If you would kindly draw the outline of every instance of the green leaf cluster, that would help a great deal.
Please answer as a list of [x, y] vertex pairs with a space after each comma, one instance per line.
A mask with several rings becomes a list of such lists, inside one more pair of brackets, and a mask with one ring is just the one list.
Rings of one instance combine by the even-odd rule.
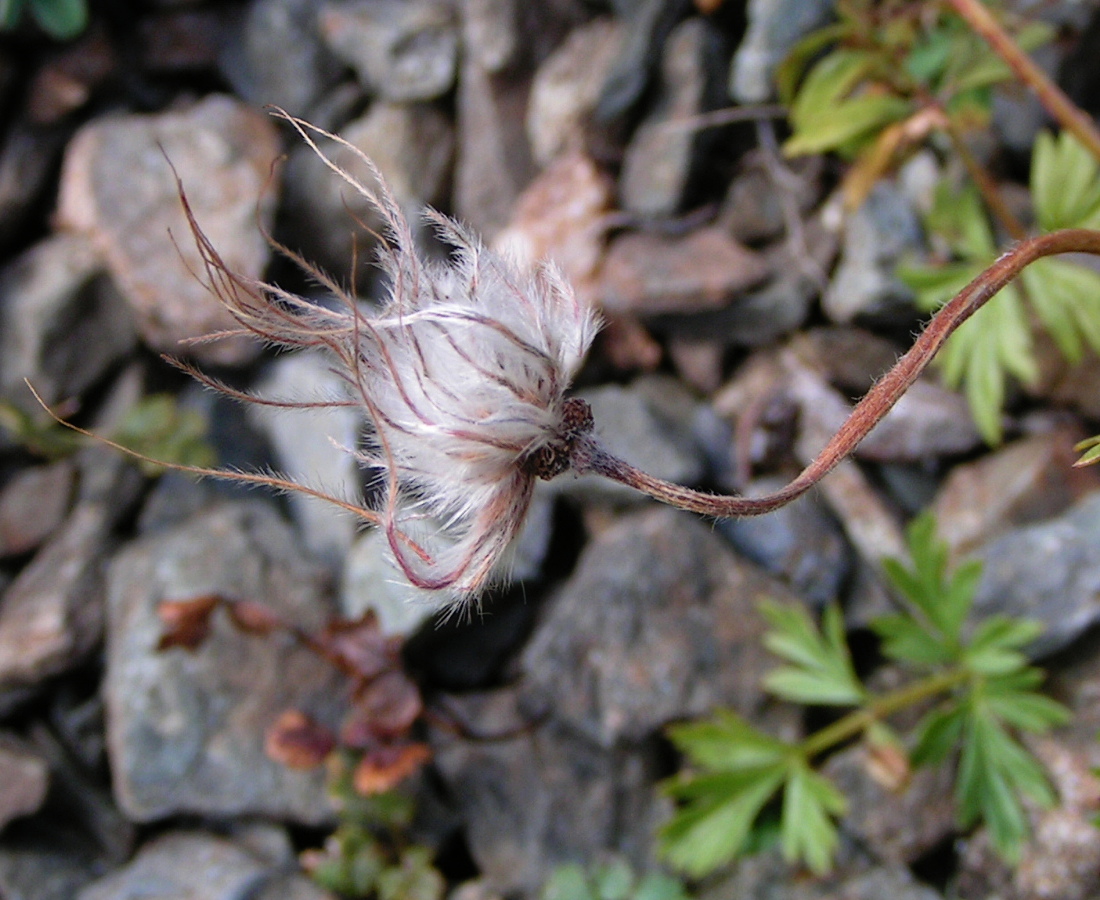
[[434, 865], [431, 851], [424, 847], [405, 844], [405, 835], [415, 812], [415, 804], [410, 796], [394, 791], [365, 796], [356, 790], [352, 778], [353, 767], [349, 759], [341, 759], [331, 775], [329, 789], [339, 812], [340, 823], [320, 851], [308, 851], [303, 857], [303, 863], [313, 879], [324, 888], [345, 897], [378, 900], [441, 900], [446, 891], [446, 881]]
[[[937, 359], [947, 385], [964, 388], [976, 425], [989, 444], [999, 443], [1002, 434], [1001, 419], [1009, 377], [1031, 384], [1039, 378], [1030, 317], [1041, 323], [1069, 362], [1080, 361], [1087, 346], [1100, 353], [1100, 272], [1060, 259], [1040, 259], [1025, 269], [1018, 281], [1005, 287], [947, 340]], [[974, 186], [956, 190], [945, 181], [937, 187], [933, 207], [926, 219], [927, 230], [946, 245], [953, 261], [942, 265], [901, 266], [896, 275], [915, 292], [918, 307], [930, 311], [937, 310], [998, 257], [997, 246], [988, 217]], [[1057, 139], [1046, 133], [1039, 136], [1033, 152], [1030, 186], [1037, 225], [1043, 232], [1075, 227], [1100, 228], [1100, 165], [1073, 136], [1063, 133]]]
[[77, 36], [86, 28], [88, 20], [88, 11], [86, 0], [0, 0], [0, 29], [11, 29], [17, 26], [27, 11], [42, 30], [51, 37], [59, 41], [69, 40]]
[[[210, 467], [216, 462], [215, 452], [207, 439], [208, 422], [200, 412], [180, 407], [175, 398], [167, 394], [155, 394], [144, 398], [125, 413], [119, 423], [107, 436], [115, 442], [151, 459], [170, 464]], [[0, 428], [6, 431], [30, 453], [52, 460], [70, 456], [88, 443], [89, 439], [52, 420], [43, 421], [10, 403], [0, 403]], [[150, 461], [142, 461], [137, 464], [147, 476], [155, 476], [163, 473], [164, 467]]]
[[1037, 624], [1006, 616], [988, 617], [968, 631], [967, 623], [980, 577], [980, 564], [971, 562], [950, 571], [946, 546], [937, 539], [931, 515], [916, 518], [907, 532], [910, 563], [887, 561], [884, 571], [904, 602], [903, 611], [874, 621], [884, 656], [914, 674], [910, 682], [887, 694], [871, 694], [855, 674], [839, 610], [827, 608], [819, 626], [803, 607], [764, 603], [761, 611], [770, 626], [764, 644], [784, 662], [764, 680], [767, 690], [781, 699], [802, 704], [851, 707], [851, 712], [799, 742], [786, 742], [766, 734], [732, 711], [719, 711], [707, 720], [673, 726], [669, 734], [690, 768], [666, 783], [665, 789], [680, 805], [660, 833], [660, 849], [671, 866], [699, 878], [743, 855], [778, 840], [785, 857], [820, 873], [830, 868], [838, 845], [837, 818], [845, 814], [847, 799], [812, 766], [822, 755], [854, 738], [883, 742], [904, 753], [903, 743], [884, 722], [893, 714], [914, 705], [933, 703], [908, 739], [912, 766], [956, 762], [955, 799], [961, 828], [986, 823], [994, 846], [1006, 859], [1016, 859], [1028, 832], [1021, 797], [1046, 805], [1055, 799], [1041, 767], [1015, 736], [1019, 731], [1041, 732], [1066, 720], [1065, 708], [1036, 692], [1043, 674], [1029, 664], [1024, 649], [1040, 633]]
[[639, 878], [627, 862], [617, 859], [612, 861], [595, 865], [588, 869], [576, 864], [567, 864], [557, 867], [551, 874], [539, 895], [540, 900], [690, 900], [690, 896], [682, 882], [663, 873], [649, 873]]
[[[991, 111], [991, 87], [1014, 76], [1006, 64], [945, 2], [874, 3], [869, 0], [839, 0], [837, 22], [810, 34], [794, 47], [776, 73], [780, 99], [788, 106], [792, 135], [783, 147], [788, 156], [834, 151], [855, 162], [845, 180], [845, 195], [850, 207], [858, 206], [873, 182], [934, 131], [947, 129], [960, 133], [987, 124]], [[1027, 50], [1038, 46], [1054, 37], [1051, 28], [1037, 22], [1015, 29], [1015, 40]]]

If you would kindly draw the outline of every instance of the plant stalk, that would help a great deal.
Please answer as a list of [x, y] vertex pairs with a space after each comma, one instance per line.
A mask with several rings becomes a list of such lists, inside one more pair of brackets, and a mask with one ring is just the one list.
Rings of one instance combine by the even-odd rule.
[[774, 493], [755, 498], [711, 494], [668, 482], [644, 472], [607, 452], [590, 432], [580, 435], [571, 447], [570, 464], [578, 474], [595, 473], [632, 487], [664, 503], [697, 513], [718, 518], [761, 515], [782, 507], [806, 492], [848, 455], [881, 420], [921, 374], [950, 335], [1031, 263], [1046, 256], [1074, 252], [1100, 255], [1100, 230], [1066, 229], [1026, 240], [1012, 247], [937, 312], [906, 354], [861, 399], [839, 430], [816, 457], [793, 481]]
[[928, 677], [917, 682], [876, 698], [867, 705], [846, 715], [830, 725], [813, 733], [800, 744], [799, 749], [808, 760], [860, 734], [872, 725], [910, 706], [948, 691], [965, 681], [971, 673], [964, 668], [955, 668]]

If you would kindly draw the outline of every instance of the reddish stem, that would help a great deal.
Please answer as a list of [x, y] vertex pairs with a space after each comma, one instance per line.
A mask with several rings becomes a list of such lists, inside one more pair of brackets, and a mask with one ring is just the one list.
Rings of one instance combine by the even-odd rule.
[[853, 410], [844, 424], [818, 455], [793, 481], [775, 493], [756, 498], [709, 494], [660, 480], [609, 454], [589, 432], [579, 437], [572, 449], [571, 464], [578, 473], [592, 472], [625, 484], [670, 505], [713, 517], [753, 516], [773, 511], [802, 495], [846, 457], [900, 399], [955, 330], [1018, 275], [1030, 263], [1047, 256], [1073, 252], [1100, 255], [1100, 230], [1068, 229], [1032, 238], [1015, 245], [937, 312], [906, 354], [870, 389]]

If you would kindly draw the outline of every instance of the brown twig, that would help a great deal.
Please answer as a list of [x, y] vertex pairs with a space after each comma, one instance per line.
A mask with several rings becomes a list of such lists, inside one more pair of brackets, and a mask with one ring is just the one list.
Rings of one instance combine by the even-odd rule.
[[981, 38], [987, 42], [1021, 80], [1033, 90], [1044, 107], [1064, 128], [1073, 134], [1100, 161], [1100, 133], [1093, 123], [1022, 49], [1000, 25], [980, 0], [947, 0], [955, 10]]
[[778, 509], [805, 493], [851, 452], [913, 384], [951, 334], [1031, 263], [1046, 256], [1075, 252], [1100, 255], [1100, 230], [1068, 229], [1025, 240], [1009, 250], [950, 301], [930, 321], [908, 352], [868, 391], [821, 453], [789, 484], [775, 493], [756, 498], [710, 494], [660, 480], [609, 454], [589, 432], [581, 436], [573, 446], [571, 460], [574, 470], [581, 474], [591, 472], [625, 484], [670, 505], [713, 517], [755, 516]]

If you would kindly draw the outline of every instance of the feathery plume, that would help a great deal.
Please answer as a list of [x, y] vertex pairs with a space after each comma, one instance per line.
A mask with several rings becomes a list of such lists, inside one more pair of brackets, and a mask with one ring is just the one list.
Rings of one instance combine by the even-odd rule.
[[[440, 593], [447, 602], [476, 597], [497, 576], [496, 565], [522, 526], [537, 477], [548, 478], [567, 468], [573, 442], [592, 425], [585, 403], [565, 396], [599, 326], [593, 311], [578, 299], [554, 266], [545, 262], [529, 269], [490, 251], [456, 222], [432, 209], [425, 214], [453, 255], [444, 263], [418, 257], [409, 224], [374, 164], [354, 147], [304, 121], [277, 111], [337, 175], [369, 201], [384, 222], [378, 261], [390, 284], [377, 308], [358, 304], [332, 281], [289, 251], [284, 251], [342, 300], [338, 309], [320, 307], [275, 286], [230, 272], [182, 200], [206, 269], [207, 283], [240, 325], [240, 329], [281, 347], [326, 349], [370, 423], [365, 450], [355, 451], [363, 465], [374, 471], [381, 495], [377, 505], [359, 512], [384, 530], [394, 559], [411, 584]], [[375, 183], [369, 187], [327, 158], [314, 136], [340, 141], [359, 156]], [[196, 372], [206, 384], [221, 386]]]

